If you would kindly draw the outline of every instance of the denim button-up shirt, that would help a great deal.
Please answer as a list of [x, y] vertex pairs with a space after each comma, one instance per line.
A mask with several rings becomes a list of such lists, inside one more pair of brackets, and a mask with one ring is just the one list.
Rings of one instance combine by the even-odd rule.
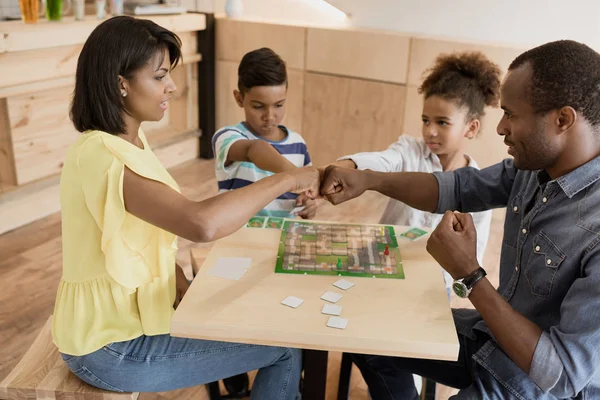
[[[499, 347], [492, 338], [473, 357], [476, 362], [495, 377], [502, 386], [520, 399], [585, 398], [600, 398], [600, 376], [597, 372], [600, 365], [600, 245], [600, 156], [567, 174], [554, 180], [544, 171], [527, 171], [516, 169], [511, 158], [481, 171], [468, 167], [451, 172], [435, 173], [439, 185], [440, 193], [437, 212], [456, 210], [463, 212], [475, 212], [492, 208], [507, 207], [500, 264], [500, 282], [498, 291], [511, 306], [543, 330], [534, 354], [529, 374], [525, 374]], [[474, 339], [476, 329], [492, 335], [477, 310], [462, 309], [453, 311], [458, 332]]]

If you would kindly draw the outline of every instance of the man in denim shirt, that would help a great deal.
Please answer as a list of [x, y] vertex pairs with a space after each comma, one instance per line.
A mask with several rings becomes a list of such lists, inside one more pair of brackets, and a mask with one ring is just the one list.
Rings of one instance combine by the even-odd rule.
[[417, 394], [410, 374], [416, 373], [436, 381], [462, 389], [455, 399], [600, 399], [600, 279], [600, 183], [600, 55], [585, 45], [571, 41], [558, 41], [535, 48], [517, 57], [510, 66], [501, 91], [501, 103], [505, 113], [497, 128], [513, 158], [480, 171], [470, 168], [433, 174], [413, 173], [388, 174], [329, 167], [325, 172], [321, 190], [334, 205], [355, 197], [367, 190], [375, 190], [424, 211], [447, 212], [427, 243], [427, 250], [456, 280], [470, 276], [480, 268], [476, 258], [476, 233], [469, 213], [499, 207], [507, 207], [500, 267], [500, 284], [497, 292], [486, 278], [479, 279], [466, 294], [476, 309], [453, 310], [461, 347], [458, 362], [451, 362], [362, 355], [353, 356], [368, 384], [372, 399], [417, 399]]

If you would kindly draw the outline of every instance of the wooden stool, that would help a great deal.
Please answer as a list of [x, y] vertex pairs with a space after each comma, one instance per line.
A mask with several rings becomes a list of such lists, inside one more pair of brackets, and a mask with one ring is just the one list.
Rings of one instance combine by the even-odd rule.
[[53, 342], [51, 336], [52, 317], [50, 317], [29, 349], [17, 365], [0, 384], [0, 398], [13, 400], [22, 399], [37, 399], [44, 400], [61, 399], [84, 400], [88, 399], [101, 400], [136, 400], [140, 393], [121, 393], [106, 391], [87, 384], [71, 373]]

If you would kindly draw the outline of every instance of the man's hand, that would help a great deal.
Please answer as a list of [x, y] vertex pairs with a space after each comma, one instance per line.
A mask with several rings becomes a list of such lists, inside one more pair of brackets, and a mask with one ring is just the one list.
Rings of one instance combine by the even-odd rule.
[[303, 219], [313, 219], [316, 214], [318, 206], [317, 200], [308, 198], [304, 193], [298, 196], [296, 203], [296, 207], [305, 206], [304, 209], [295, 214]]
[[427, 243], [427, 250], [446, 271], [455, 279], [464, 278], [479, 267], [476, 254], [477, 248], [477, 233], [471, 215], [458, 212], [447, 211], [439, 224], [431, 235]]
[[190, 284], [185, 275], [182, 268], [178, 265], [176, 265], [176, 292], [175, 301], [173, 307], [176, 309], [190, 286]]
[[342, 168], [331, 165], [326, 168], [323, 174], [320, 190], [321, 195], [327, 198], [332, 204], [336, 205], [360, 196], [364, 191], [368, 189], [368, 181], [366, 175], [367, 171], [354, 170], [346, 168]]

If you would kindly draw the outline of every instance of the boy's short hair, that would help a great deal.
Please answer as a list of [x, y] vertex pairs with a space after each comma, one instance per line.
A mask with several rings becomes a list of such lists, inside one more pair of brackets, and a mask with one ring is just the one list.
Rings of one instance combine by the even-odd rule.
[[247, 91], [256, 86], [277, 86], [285, 84], [287, 88], [287, 77], [286, 64], [279, 55], [269, 48], [261, 48], [245, 54], [240, 63], [238, 69], [238, 89], [242, 95]]
[[70, 116], [76, 129], [80, 132], [88, 130], [98, 130], [117, 135], [125, 132], [125, 124], [122, 117], [124, 106], [118, 80], [119, 74], [128, 80], [134, 78], [137, 71], [145, 65], [160, 51], [168, 50], [170, 63], [173, 69], [181, 59], [181, 41], [177, 35], [151, 21], [127, 16], [118, 16], [107, 20], [96, 27], [85, 42], [77, 63], [75, 87], [70, 112]]

